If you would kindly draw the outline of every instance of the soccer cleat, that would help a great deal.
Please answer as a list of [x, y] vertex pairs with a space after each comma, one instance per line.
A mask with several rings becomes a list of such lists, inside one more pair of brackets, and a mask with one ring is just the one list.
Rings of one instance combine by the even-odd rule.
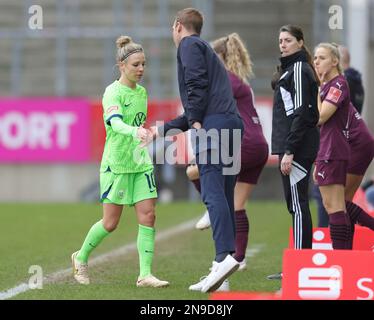
[[136, 284], [137, 287], [152, 287], [156, 288], [165, 287], [169, 286], [169, 282], [167, 281], [160, 280], [155, 277], [153, 275], [149, 275], [141, 279], [139, 277]]
[[[189, 289], [189, 290], [194, 291], [201, 291], [206, 282], [207, 276], [202, 276], [204, 277], [201, 277], [199, 282], [190, 286]], [[229, 280], [227, 279], [225, 279], [221, 285], [216, 291], [217, 292], [226, 292], [230, 290], [229, 287]]]
[[76, 281], [81, 284], [88, 285], [90, 282], [88, 275], [88, 264], [86, 263], [82, 263], [77, 260], [76, 257], [79, 252], [78, 250], [71, 255], [72, 266], [73, 268], [73, 274]]
[[225, 259], [219, 263], [214, 261], [211, 271], [207, 277], [203, 286], [200, 292], [211, 292], [215, 291], [219, 288], [226, 278], [227, 278], [239, 268], [239, 264], [231, 255], [227, 255]]
[[209, 213], [210, 212], [206, 211], [205, 212], [198, 222], [196, 223], [195, 228], [201, 230], [203, 230], [209, 228], [211, 224], [210, 222]]
[[239, 261], [239, 266], [238, 271], [242, 271], [246, 269], [247, 267], [246, 261], [244, 258], [240, 263]]
[[270, 280], [282, 280], [283, 274], [284, 273], [281, 272], [267, 276], [267, 279]]

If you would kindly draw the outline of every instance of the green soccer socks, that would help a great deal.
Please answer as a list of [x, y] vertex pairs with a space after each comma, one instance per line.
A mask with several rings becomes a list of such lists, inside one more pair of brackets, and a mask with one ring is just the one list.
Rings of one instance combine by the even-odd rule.
[[87, 263], [89, 255], [90, 255], [94, 248], [96, 248], [101, 242], [110, 232], [109, 232], [105, 229], [103, 225], [102, 220], [100, 220], [92, 226], [88, 233], [80, 250], [76, 258], [79, 262], [86, 263]]
[[155, 228], [149, 227], [143, 225], [139, 225], [137, 241], [137, 245], [139, 257], [140, 274], [139, 277], [142, 278], [151, 274], [151, 270], [154, 252], [155, 236]]

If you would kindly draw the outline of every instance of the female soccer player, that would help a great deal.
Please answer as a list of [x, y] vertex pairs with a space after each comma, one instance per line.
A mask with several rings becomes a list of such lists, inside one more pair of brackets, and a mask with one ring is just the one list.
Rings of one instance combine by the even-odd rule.
[[[345, 199], [348, 213], [350, 213], [350, 209], [356, 210], [356, 206], [352, 201], [354, 196], [362, 181], [366, 171], [370, 164], [374, 156], [374, 138], [369, 129], [362, 118], [360, 114], [351, 102], [349, 105], [349, 111], [348, 120], [346, 125], [348, 141], [350, 149], [350, 155], [348, 163], [345, 191]], [[318, 205], [318, 214], [319, 218], [318, 225], [320, 227], [328, 227], [328, 215], [322, 203]], [[361, 213], [358, 217], [359, 221], [358, 222], [373, 229], [374, 226], [370, 226], [361, 220], [366, 219], [364, 218], [360, 219]], [[316, 193], [316, 196], [322, 197]]]
[[[238, 33], [233, 33], [225, 37], [222, 37], [212, 42], [212, 46], [224, 64], [227, 70], [238, 109], [244, 124], [244, 131], [241, 149], [241, 169], [238, 175], [234, 193], [235, 222], [236, 232], [236, 239], [235, 258], [240, 264], [239, 270], [243, 270], [246, 267], [245, 254], [248, 242], [249, 222], [245, 208], [247, 200], [250, 196], [268, 159], [268, 145], [262, 131], [262, 127], [258, 115], [254, 106], [254, 98], [252, 90], [248, 80], [253, 74], [250, 56]], [[191, 165], [187, 169], [187, 174], [190, 179], [195, 185], [199, 192], [199, 178], [197, 166]], [[206, 212], [196, 226], [199, 229], [204, 229], [210, 225], [209, 216]]]
[[346, 126], [348, 121], [350, 100], [348, 84], [342, 74], [342, 70], [339, 61], [339, 52], [337, 47], [329, 43], [321, 43], [315, 48], [314, 63], [317, 72], [321, 81], [319, 110], [320, 115], [318, 124], [321, 126], [320, 131], [320, 148], [318, 153], [314, 175], [321, 192], [324, 206], [329, 216], [329, 223], [332, 242], [334, 249], [351, 249], [351, 221], [346, 211], [345, 198], [345, 191], [346, 179], [350, 150], [349, 146]]
[[315, 48], [314, 64], [322, 83], [320, 91], [321, 104], [319, 102], [321, 133], [321, 143], [314, 174], [314, 178], [320, 188], [324, 206], [329, 216], [330, 231], [334, 249], [352, 249], [354, 230], [354, 224], [357, 222], [374, 230], [374, 219], [359, 207], [350, 201], [361, 182], [364, 174], [374, 155], [374, 143], [373, 138], [357, 111], [350, 101], [349, 87], [342, 73], [338, 46], [330, 43], [321, 43]]
[[133, 42], [129, 36], [122, 36], [117, 39], [117, 63], [121, 74], [120, 78], [106, 88], [103, 98], [103, 115], [106, 132], [106, 140], [100, 170], [100, 183], [101, 201], [103, 205], [103, 219], [92, 226], [87, 235], [80, 250], [72, 254], [72, 262], [74, 273], [74, 277], [80, 284], [89, 284], [88, 267], [88, 258], [91, 253], [109, 233], [115, 230], [119, 222], [123, 209], [123, 205], [134, 206], [139, 224], [137, 243], [139, 257], [140, 273], [136, 285], [140, 287], [164, 287], [170, 284], [166, 281], [159, 280], [151, 274], [151, 269], [154, 253], [155, 231], [154, 227], [155, 219], [155, 205], [157, 193], [153, 170], [153, 165], [146, 149], [138, 147], [142, 143], [146, 143], [151, 135], [149, 131], [143, 128], [147, 113], [147, 93], [144, 87], [137, 84], [143, 76], [145, 65], [145, 56], [142, 46]]
[[355, 108], [351, 102], [349, 108], [348, 121], [346, 125], [348, 129], [348, 141], [350, 149], [350, 157], [348, 162], [345, 191], [346, 209], [350, 218], [351, 224], [350, 247], [352, 248], [356, 222], [374, 231], [374, 218], [371, 216], [360, 207], [353, 203], [352, 200], [363, 179], [364, 175], [374, 156], [374, 139], [368, 128], [362, 118], [359, 112]]
[[349, 108], [348, 122], [346, 127], [348, 128], [348, 141], [350, 148], [350, 158], [348, 163], [345, 193], [345, 199], [348, 201], [352, 201], [355, 193], [359, 187], [363, 179], [364, 175], [374, 156], [374, 138], [365, 123], [360, 114], [351, 102]]

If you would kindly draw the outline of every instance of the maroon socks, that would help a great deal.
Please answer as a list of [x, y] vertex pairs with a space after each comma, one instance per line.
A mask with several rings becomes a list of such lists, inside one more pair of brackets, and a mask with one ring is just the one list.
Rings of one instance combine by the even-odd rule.
[[348, 250], [352, 249], [352, 238], [351, 221], [347, 213], [343, 212], [344, 211], [340, 211], [329, 215], [329, 223], [331, 240], [332, 240], [333, 249]]
[[362, 208], [355, 204], [349, 201], [346, 201], [346, 208], [352, 224], [358, 223], [363, 226], [367, 227], [374, 231], [374, 218], [364, 211]]
[[238, 210], [240, 211], [235, 211], [235, 220], [236, 234], [235, 241], [236, 245], [235, 252], [235, 256], [234, 256], [237, 261], [240, 262], [244, 260], [248, 242], [249, 226], [249, 221], [245, 210]]

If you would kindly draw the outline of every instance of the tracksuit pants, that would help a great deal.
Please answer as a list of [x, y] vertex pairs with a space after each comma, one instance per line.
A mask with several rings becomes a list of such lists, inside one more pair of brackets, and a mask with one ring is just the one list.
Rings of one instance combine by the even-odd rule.
[[[312, 249], [312, 222], [311, 213], [309, 207], [309, 179], [312, 166], [314, 159], [299, 158], [295, 157], [292, 164], [292, 169], [290, 175], [286, 175], [281, 174], [284, 192], [288, 210], [292, 216], [293, 227], [294, 245], [295, 249]], [[279, 155], [279, 165], [283, 156], [283, 155]]]

